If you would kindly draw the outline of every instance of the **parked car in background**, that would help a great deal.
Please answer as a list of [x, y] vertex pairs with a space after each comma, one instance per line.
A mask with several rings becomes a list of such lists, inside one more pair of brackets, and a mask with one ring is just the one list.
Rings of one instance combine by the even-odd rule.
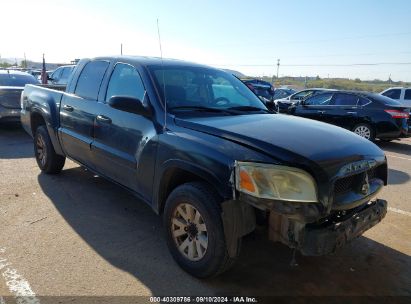
[[260, 98], [269, 109], [274, 109], [274, 105], [273, 103], [275, 90], [271, 83], [264, 81], [256, 79], [252, 79], [250, 80], [242, 80], [245, 85], [250, 89]]
[[18, 71], [8, 70], [0, 70], [0, 122], [20, 122], [20, 100], [21, 94], [26, 84], [38, 84], [39, 82], [31, 75], [27, 73]]
[[74, 69], [75, 65], [68, 65], [66, 66], [62, 66], [58, 68], [53, 72], [49, 76], [49, 83], [51, 84], [66, 85], [68, 81], [68, 80], [72, 73]]
[[[38, 81], [41, 82], [42, 82], [42, 74], [41, 76], [42, 71], [40, 69], [38, 73], [36, 72], [38, 71], [35, 72], [36, 76], [35, 76]], [[50, 78], [50, 75], [55, 71], [53, 70], [48, 70], [50, 71], [46, 71], [46, 75], [48, 80], [48, 83], [51, 83], [49, 82]]]
[[326, 91], [307, 98], [303, 100], [298, 104], [289, 109], [291, 114], [321, 121], [348, 129], [361, 136], [372, 141], [376, 138], [384, 140], [390, 140], [410, 136], [411, 129], [408, 109], [400, 103], [387, 97], [377, 94], [365, 92], [341, 91]]
[[285, 98], [297, 92], [296, 91], [296, 90], [289, 88], [279, 88], [275, 89], [273, 98], [274, 100], [281, 99]]
[[67, 156], [99, 175], [119, 184], [133, 193], [163, 217], [165, 237], [172, 256], [181, 267], [194, 276], [203, 278], [218, 275], [229, 268], [240, 253], [242, 237], [256, 230], [257, 216], [270, 232], [271, 240], [278, 241], [307, 255], [325, 255], [333, 252], [375, 225], [383, 219], [387, 210], [387, 202], [375, 198], [387, 182], [387, 162], [382, 150], [375, 145], [345, 130], [319, 122], [291, 116], [270, 113], [260, 99], [235, 77], [223, 71], [202, 65], [175, 60], [143, 57], [120, 56], [84, 59], [79, 62], [65, 92], [28, 84], [22, 95], [22, 126], [34, 139], [35, 158], [40, 169], [48, 175], [62, 171]]
[[411, 108], [411, 88], [399, 87], [393, 87], [395, 88], [391, 88], [387, 89], [380, 93], [382, 95], [398, 101], [399, 102], [403, 105], [408, 107]]
[[283, 113], [288, 113], [288, 108], [296, 103], [309, 97], [325, 91], [334, 91], [330, 89], [316, 88], [309, 88], [311, 89], [306, 89], [295, 93], [290, 95], [287, 97], [279, 99], [274, 100], [275, 107], [278, 112]]
[[41, 69], [33, 69], [28, 71], [26, 71], [30, 74], [37, 79], [38, 79], [38, 78], [41, 74]]

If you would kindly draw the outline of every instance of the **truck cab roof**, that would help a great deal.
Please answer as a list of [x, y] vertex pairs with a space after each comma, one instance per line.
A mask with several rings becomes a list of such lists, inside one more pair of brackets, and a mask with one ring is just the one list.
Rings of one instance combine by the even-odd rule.
[[187, 61], [177, 59], [165, 58], [156, 57], [142, 56], [122, 55], [117, 56], [106, 56], [91, 58], [87, 60], [114, 60], [126, 62], [131, 64], [135, 64], [145, 66], [154, 65], [173, 66], [177, 65], [184, 66], [191, 66], [204, 67], [211, 68], [211, 67]]

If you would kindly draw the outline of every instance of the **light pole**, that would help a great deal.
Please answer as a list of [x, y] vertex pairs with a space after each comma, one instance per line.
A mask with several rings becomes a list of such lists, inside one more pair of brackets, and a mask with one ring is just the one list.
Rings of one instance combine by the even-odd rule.
[[277, 80], [279, 75], [280, 60], [281, 59], [277, 59]]
[[280, 63], [280, 59], [277, 59], [277, 76], [276, 74], [277, 81], [278, 83], [279, 71]]

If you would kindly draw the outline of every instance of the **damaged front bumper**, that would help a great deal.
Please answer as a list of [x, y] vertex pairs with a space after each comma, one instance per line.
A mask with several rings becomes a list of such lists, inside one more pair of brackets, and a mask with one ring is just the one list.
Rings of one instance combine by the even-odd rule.
[[325, 255], [336, 252], [339, 248], [343, 247], [346, 243], [359, 236], [382, 220], [385, 216], [387, 212], [387, 201], [378, 199], [350, 210], [335, 213], [314, 223], [306, 224], [290, 219], [280, 214], [273, 212], [270, 214], [269, 227], [269, 239], [273, 241], [278, 241], [292, 248], [298, 249], [303, 255], [310, 256], [316, 256]]
[[334, 253], [338, 248], [342, 247], [348, 242], [364, 233], [367, 230], [379, 223], [385, 216], [387, 212], [387, 201], [378, 199], [377, 200], [361, 206], [351, 211], [349, 215], [341, 220], [335, 219], [318, 224], [310, 224], [305, 226], [300, 244], [299, 245], [299, 249], [303, 255], [313, 256]]
[[[313, 223], [304, 223], [277, 212], [271, 210], [269, 214], [268, 224], [269, 228], [268, 232], [268, 236], [271, 241], [280, 242], [291, 248], [299, 250], [303, 255], [310, 256], [319, 256], [333, 253], [350, 241], [361, 235], [367, 230], [379, 223], [385, 216], [387, 212], [387, 201], [379, 199], [369, 202], [350, 210], [338, 211]], [[238, 255], [238, 239], [254, 230], [256, 226], [254, 209], [251, 205], [244, 202], [234, 200], [224, 202], [222, 215], [227, 247], [230, 256], [234, 257]]]

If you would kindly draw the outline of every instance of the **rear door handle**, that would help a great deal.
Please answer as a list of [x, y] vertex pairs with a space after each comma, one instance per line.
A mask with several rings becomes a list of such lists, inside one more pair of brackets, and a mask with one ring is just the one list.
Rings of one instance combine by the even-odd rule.
[[323, 114], [327, 111], [325, 111], [319, 110], [318, 113]]
[[109, 124], [113, 121], [108, 117], [103, 115], [97, 115], [96, 118], [97, 121]]
[[74, 109], [72, 106], [65, 104], [63, 107], [64, 110], [70, 112], [72, 112]]
[[348, 111], [347, 114], [357, 115], [356, 114], [358, 113], [356, 112], [352, 112]]

